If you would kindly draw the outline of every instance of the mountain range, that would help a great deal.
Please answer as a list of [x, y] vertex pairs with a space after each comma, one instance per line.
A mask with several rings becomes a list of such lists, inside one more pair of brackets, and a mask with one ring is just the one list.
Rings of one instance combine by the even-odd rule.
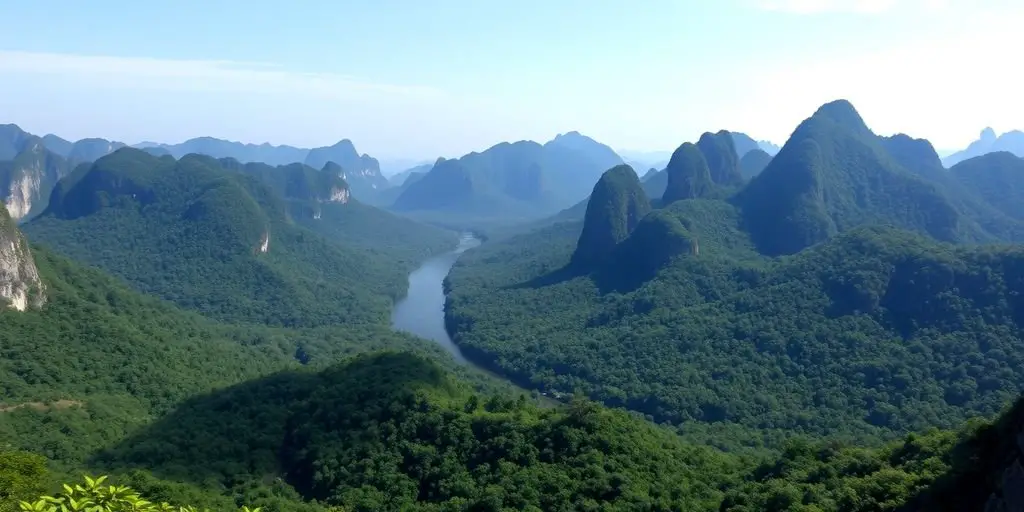
[[[905, 135], [877, 136], [849, 101], [837, 100], [810, 113], [775, 155], [729, 131], [708, 132], [674, 150], [661, 170], [633, 169], [608, 147], [573, 131], [544, 144], [521, 140], [419, 168], [372, 200], [393, 200], [402, 212], [530, 218], [528, 223], [478, 233], [485, 243], [466, 252], [438, 288], [448, 296], [441, 315], [454, 342], [478, 368], [461, 364], [436, 344], [390, 329], [391, 305], [405, 294], [415, 268], [454, 247], [457, 233], [368, 205], [348, 180], [361, 180], [371, 192], [373, 161], [346, 141], [306, 153], [301, 161], [265, 163], [154, 146], [141, 149], [92, 140], [72, 143], [2, 127], [0, 141], [3, 201], [0, 226], [0, 511], [91, 507], [116, 512], [118, 499], [138, 510], [170, 510], [159, 502], [219, 510], [253, 507], [281, 512], [491, 510], [901, 511], [1024, 511], [1024, 234], [1024, 157], [992, 150], [945, 167], [929, 141]], [[68, 479], [98, 472], [112, 478], [76, 484]]]
[[[524, 233], [494, 238], [459, 261], [449, 277], [448, 325], [456, 342], [471, 359], [526, 386], [554, 392], [580, 392], [611, 405], [622, 406], [697, 435], [725, 429], [747, 442], [798, 433], [847, 438], [888, 438], [929, 426], [955, 426], [974, 415], [993, 415], [1022, 392], [1018, 353], [1024, 353], [1024, 320], [1016, 306], [1023, 256], [1018, 246], [977, 246], [981, 242], [1024, 242], [1016, 193], [1024, 176], [1024, 159], [1002, 152], [969, 159], [946, 171], [929, 142], [905, 136], [875, 136], [849, 101], [826, 103], [799, 125], [764, 170], [745, 183], [735, 186], [736, 158], [722, 132], [679, 146], [667, 166], [667, 188], [647, 206], [644, 186], [619, 166], [604, 173], [579, 217], [565, 215]], [[949, 373], [958, 362], [979, 357], [990, 370]]]
[[499, 144], [479, 153], [471, 153], [458, 159], [449, 160], [439, 159], [425, 175], [409, 185], [395, 200], [393, 207], [400, 211], [438, 211], [450, 214], [481, 216], [535, 217], [544, 212], [554, 212], [583, 198], [603, 171], [622, 162], [620, 157], [610, 148], [576, 132], [571, 132], [557, 136], [543, 145], [532, 141]]

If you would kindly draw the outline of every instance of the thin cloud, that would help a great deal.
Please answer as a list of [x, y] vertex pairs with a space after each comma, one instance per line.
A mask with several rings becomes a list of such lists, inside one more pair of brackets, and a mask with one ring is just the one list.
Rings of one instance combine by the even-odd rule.
[[8, 77], [22, 75], [37, 79], [53, 78], [109, 87], [169, 91], [226, 92], [307, 95], [323, 98], [355, 99], [376, 96], [435, 97], [442, 95], [442, 91], [430, 87], [381, 83], [363, 80], [339, 74], [294, 72], [267, 63], [214, 60], [192, 60], [83, 55], [12, 51], [0, 51], [0, 72]]

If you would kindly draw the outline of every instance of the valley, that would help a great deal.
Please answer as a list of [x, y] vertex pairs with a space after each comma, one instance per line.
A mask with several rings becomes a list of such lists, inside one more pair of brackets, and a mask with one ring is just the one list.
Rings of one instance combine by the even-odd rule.
[[[848, 101], [822, 105], [772, 157], [743, 137], [709, 132], [674, 151], [664, 169], [641, 178], [629, 165], [610, 163], [586, 198], [538, 220], [517, 220], [523, 209], [510, 208], [506, 219], [479, 231], [482, 217], [463, 212], [439, 222], [362, 203], [337, 163], [277, 165], [192, 154], [176, 157], [125, 147], [40, 181], [40, 205], [3, 218], [0, 290], [12, 305], [1, 312], [0, 484], [6, 460], [43, 460], [37, 491], [82, 471], [107, 474], [149, 497], [222, 509], [246, 503], [280, 511], [357, 510], [581, 510], [604, 504], [615, 510], [820, 510], [966, 510], [987, 499], [1012, 504], [1024, 447], [1014, 446], [1021, 424], [1024, 339], [1020, 326], [1021, 222], [1014, 193], [1024, 188], [1024, 160], [1006, 153], [983, 154], [945, 170], [925, 140], [875, 137]], [[594, 142], [574, 132], [557, 141], [573, 152]], [[539, 146], [503, 147], [495, 154], [518, 161]], [[747, 168], [736, 141], [743, 141], [759, 163]]]
[[426, 261], [409, 275], [409, 284], [407, 294], [395, 304], [391, 316], [391, 324], [394, 329], [410, 333], [435, 342], [452, 354], [455, 359], [461, 362], [466, 361], [458, 347], [452, 341], [445, 327], [444, 309], [446, 298], [444, 282], [451, 268], [464, 252], [480, 245], [480, 240], [469, 233], [463, 233], [460, 237], [458, 245], [451, 252], [436, 256]]

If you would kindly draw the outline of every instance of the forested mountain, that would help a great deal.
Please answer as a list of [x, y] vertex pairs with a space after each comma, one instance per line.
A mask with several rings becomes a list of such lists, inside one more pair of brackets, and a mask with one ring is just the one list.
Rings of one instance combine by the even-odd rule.
[[535, 218], [571, 205], [585, 197], [603, 172], [622, 160], [609, 148], [575, 132], [559, 136], [543, 145], [530, 141], [498, 144], [480, 153], [471, 153], [455, 160], [440, 159], [422, 179], [408, 185], [395, 201], [394, 208], [401, 211], [431, 211], [482, 217]]
[[826, 104], [801, 125], [765, 170], [731, 197], [695, 194], [691, 183], [707, 183], [710, 172], [701, 163], [699, 147], [685, 144], [677, 153], [679, 183], [657, 208], [630, 228], [604, 231], [616, 244], [602, 251], [617, 255], [581, 274], [562, 271], [596, 234], [582, 235], [597, 223], [570, 220], [505, 239], [495, 239], [462, 258], [449, 277], [448, 323], [458, 345], [473, 359], [528, 386], [559, 392], [582, 392], [607, 403], [634, 409], [693, 434], [725, 429], [752, 444], [772, 443], [797, 433], [875, 440], [932, 426], [955, 427], [971, 415], [993, 415], [1023, 391], [1020, 354], [1024, 348], [1024, 320], [1016, 304], [1023, 253], [1016, 247], [953, 246], [940, 240], [995, 239], [984, 227], [1010, 220], [1011, 206], [993, 194], [989, 211], [961, 211], [992, 187], [1011, 197], [1019, 158], [1001, 154], [949, 174], [982, 189], [950, 196], [945, 185], [924, 177], [935, 161], [934, 150], [907, 137], [882, 139], [872, 134], [848, 102]]
[[715, 186], [708, 163], [699, 147], [690, 143], [683, 143], [673, 154], [665, 170], [667, 181], [662, 200], [663, 204], [669, 204], [680, 199], [685, 199], [706, 197], [712, 194]]
[[[761, 169], [754, 170], [761, 158], [752, 154], [752, 160], [747, 162], [748, 169], [744, 167], [743, 160], [748, 154], [766, 152], [759, 147], [759, 143], [743, 133], [721, 130], [716, 133], [704, 132], [694, 145], [701, 153], [710, 173], [713, 183], [727, 188], [736, 186], [758, 173]], [[650, 198], [658, 198], [664, 195], [669, 180], [667, 170], [662, 170], [645, 174], [642, 180], [644, 189]], [[683, 146], [679, 147], [673, 154], [674, 157]], [[765, 163], [770, 160], [772, 156], [768, 156]]]
[[429, 257], [449, 250], [457, 244], [456, 233], [416, 222], [389, 212], [362, 203], [350, 195], [347, 182], [339, 176], [340, 166], [330, 161], [319, 171], [303, 164], [295, 164], [273, 167], [260, 163], [243, 164], [231, 159], [220, 159], [221, 166], [256, 177], [284, 199], [290, 219], [297, 224], [322, 235], [327, 240], [347, 249], [357, 248], [364, 249], [375, 258], [405, 272], [413, 269]]
[[998, 136], [992, 128], [987, 127], [981, 133], [979, 139], [973, 142], [965, 149], [947, 156], [943, 161], [945, 167], [951, 167], [965, 160], [994, 152], [1008, 152], [1020, 157], [1024, 157], [1024, 132], [1015, 129]]
[[243, 163], [263, 163], [272, 166], [277, 166], [300, 163], [319, 169], [329, 162], [333, 162], [341, 166], [341, 175], [349, 184], [354, 195], [360, 199], [372, 201], [378, 192], [388, 187], [387, 179], [382, 175], [377, 160], [365, 154], [360, 155], [350, 140], [344, 139], [331, 146], [308, 149], [284, 145], [277, 146], [266, 143], [260, 145], [229, 141], [212, 137], [199, 137], [177, 144], [164, 144], [149, 142], [138, 144], [137, 147], [157, 156], [168, 154], [176, 158], [195, 153], [214, 157], [219, 159], [230, 158]]
[[604, 173], [595, 186], [586, 210], [585, 221], [577, 247], [571, 258], [572, 264], [585, 270], [593, 266], [605, 263], [619, 243], [627, 237], [640, 221], [651, 209], [649, 201], [641, 188], [639, 180], [632, 168], [624, 164], [615, 167]]
[[767, 254], [792, 254], [857, 225], [883, 222], [925, 233], [939, 240], [952, 241], [987, 239], [990, 235], [963, 221], [964, 213], [957, 210], [938, 186], [905, 169], [885, 149], [884, 143], [870, 131], [851, 104], [841, 100], [824, 105], [800, 125], [768, 166], [739, 193], [734, 202], [742, 209], [746, 228], [761, 251]]
[[[72, 173], [55, 187], [47, 210], [24, 227], [32, 240], [44, 243], [72, 258], [95, 265], [127, 280], [136, 288], [219, 319], [293, 326], [386, 321], [391, 301], [405, 292], [405, 275], [412, 264], [385, 252], [371, 252], [347, 243], [334, 243], [295, 224], [287, 213], [287, 202], [272, 188], [293, 185], [291, 192], [308, 194], [304, 199], [318, 206], [347, 200], [347, 189], [340, 178], [319, 176], [319, 171], [299, 168], [298, 176], [310, 181], [292, 182], [266, 175], [254, 176], [225, 169], [223, 163], [207, 156], [187, 155], [179, 160], [167, 156], [159, 158], [128, 147]], [[433, 240], [428, 230], [419, 240], [427, 242], [427, 251], [451, 238], [439, 231]]]
[[231, 158], [244, 163], [253, 162], [260, 162], [275, 166], [304, 162], [310, 150], [286, 145], [277, 146], [268, 143], [258, 144], [250, 144], [225, 140], [212, 137], [205, 136], [193, 138], [177, 144], [168, 144], [152, 142], [144, 142], [133, 146], [140, 149], [146, 149], [157, 148], [176, 158], [180, 158], [188, 154], [201, 154], [218, 158]]

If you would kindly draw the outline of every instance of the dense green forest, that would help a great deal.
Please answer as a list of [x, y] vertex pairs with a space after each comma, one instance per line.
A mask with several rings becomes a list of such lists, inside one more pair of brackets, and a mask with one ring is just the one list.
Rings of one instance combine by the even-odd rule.
[[[656, 183], [643, 181], [608, 148], [573, 131], [546, 144], [506, 144], [454, 161], [440, 161], [418, 183], [450, 189], [457, 212], [495, 210], [505, 204], [570, 206], [554, 217], [488, 231], [484, 245], [465, 254], [446, 281], [446, 325], [467, 357], [520, 386], [459, 363], [437, 345], [389, 329], [391, 303], [405, 291], [409, 270], [455, 244], [454, 233], [359, 203], [345, 178], [355, 171], [372, 190], [378, 164], [345, 141], [302, 162], [281, 166], [123, 148], [73, 171], [56, 184], [44, 212], [23, 227], [32, 243], [30, 254], [9, 215], [0, 215], [0, 261], [0, 296], [31, 295], [0, 310], [0, 511], [151, 510], [372, 511], [640, 510], [657, 511], [1016, 511], [1024, 508], [1024, 249], [1012, 244], [1024, 230], [1016, 197], [1024, 161], [1010, 154], [987, 154], [945, 170], [929, 142], [903, 135], [876, 137], [848, 102], [827, 103], [800, 126], [773, 159], [751, 139], [720, 130], [679, 147]], [[572, 187], [595, 182], [590, 197], [578, 203]], [[348, 169], [329, 160], [336, 153], [353, 162]]]
[[454, 234], [358, 206], [330, 213], [335, 218], [355, 217], [349, 224], [364, 224], [362, 234], [375, 227], [402, 228], [395, 235], [415, 233], [397, 253], [387, 246], [370, 249], [324, 227], [329, 237], [320, 236], [294, 221], [288, 212], [289, 201], [273, 187], [289, 182], [282, 175], [296, 169], [311, 203], [337, 207], [349, 206], [331, 203], [331, 187], [345, 187], [342, 179], [328, 180], [309, 168], [270, 168], [267, 172], [248, 174], [234, 171], [208, 156], [188, 155], [177, 161], [168, 156], [158, 158], [135, 149], [122, 149], [85, 168], [78, 169], [55, 187], [48, 209], [23, 227], [30, 238], [78, 261], [92, 264], [124, 279], [140, 291], [153, 294], [220, 320], [300, 327], [345, 323], [381, 324], [387, 322], [391, 302], [404, 294], [407, 274], [422, 256], [445, 251], [454, 245]]
[[[1022, 275], [1024, 254], [1017, 246], [955, 246], [933, 238], [991, 237], [977, 211], [962, 211], [956, 207], [985, 196], [967, 191], [949, 200], [944, 187], [896, 162], [939, 161], [928, 143], [876, 138], [848, 103], [837, 102], [824, 106], [803, 124], [763, 172], [730, 196], [700, 199], [695, 190], [708, 190], [709, 167], [700, 148], [683, 144], [667, 168], [680, 176], [666, 192], [665, 205], [636, 222], [617, 205], [635, 196], [635, 186], [619, 187], [611, 200], [600, 183], [582, 221], [567, 221], [490, 242], [463, 257], [448, 278], [447, 322], [455, 340], [472, 359], [526, 386], [560, 394], [577, 392], [676, 426], [682, 434], [722, 446], [779, 446], [784, 438], [802, 434], [872, 442], [932, 427], [953, 428], [975, 415], [992, 416], [1024, 391]], [[611, 254], [597, 267], [580, 266], [581, 255]], [[592, 245], [595, 230], [612, 240], [613, 247]], [[969, 175], [984, 184], [995, 179], [977, 170]], [[893, 157], [885, 151], [896, 144], [905, 149]], [[1005, 180], [1007, 171], [990, 173]]]

